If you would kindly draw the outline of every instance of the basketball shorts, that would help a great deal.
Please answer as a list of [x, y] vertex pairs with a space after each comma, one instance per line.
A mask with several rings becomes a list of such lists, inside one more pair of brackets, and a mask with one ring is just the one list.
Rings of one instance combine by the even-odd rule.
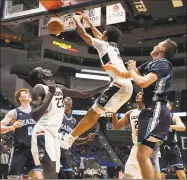
[[60, 163], [62, 168], [63, 166], [64, 171], [72, 171], [72, 167], [71, 156], [71, 151], [69, 149], [65, 149], [61, 148], [61, 154]]
[[38, 171], [43, 171], [41, 166], [40, 165], [38, 166], [35, 165], [31, 151], [31, 148], [23, 145], [23, 146], [13, 148], [12, 153], [12, 155], [10, 161], [9, 173], [9, 177], [12, 178], [19, 179], [21, 175], [22, 174], [24, 173], [25, 175], [25, 167], [27, 170], [27, 174], [31, 171], [33, 170]]
[[163, 173], [167, 172], [166, 171], [169, 163], [173, 168], [174, 166], [175, 170], [183, 170], [184, 168], [182, 156], [179, 148], [177, 144], [170, 146], [166, 145], [162, 145], [160, 149], [161, 155], [161, 159], [160, 164], [161, 168], [161, 172]]
[[153, 105], [149, 106], [142, 110], [139, 115], [138, 136], [138, 144], [142, 144], [145, 140], [148, 141], [155, 143], [160, 142], [158, 141], [163, 141], [166, 136], [168, 133], [170, 125], [170, 113], [165, 103], [158, 101]]
[[111, 112], [115, 113], [121, 106], [129, 100], [132, 95], [133, 89], [133, 87], [131, 81], [127, 81], [121, 85], [118, 83], [112, 82], [108, 89], [105, 90], [98, 98], [95, 102], [93, 106], [94, 111], [98, 113], [98, 114], [102, 114], [106, 112]]
[[32, 135], [32, 139], [31, 148], [32, 154], [34, 158], [34, 161], [36, 165], [45, 164], [50, 164], [50, 162], [56, 162], [56, 173], [58, 173], [60, 169], [60, 138], [52, 136], [53, 135], [46, 135], [44, 131], [43, 131]]

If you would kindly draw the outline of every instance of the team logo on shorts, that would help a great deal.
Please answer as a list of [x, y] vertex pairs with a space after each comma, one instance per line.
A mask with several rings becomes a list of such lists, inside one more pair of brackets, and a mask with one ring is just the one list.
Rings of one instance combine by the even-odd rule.
[[45, 153], [43, 149], [39, 149], [39, 157], [40, 161], [43, 160], [43, 159], [45, 155]]
[[100, 103], [104, 103], [107, 102], [108, 98], [108, 96], [107, 95], [103, 95], [102, 97], [101, 95], [100, 102]]

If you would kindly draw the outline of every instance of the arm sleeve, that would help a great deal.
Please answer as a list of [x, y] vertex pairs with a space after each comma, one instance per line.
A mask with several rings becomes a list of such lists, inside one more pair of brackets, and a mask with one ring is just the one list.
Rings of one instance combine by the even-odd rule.
[[158, 79], [159, 79], [161, 78], [169, 75], [171, 71], [171, 69], [169, 65], [166, 61], [157, 61], [151, 68], [149, 71], [150, 74], [151, 72], [157, 75]]

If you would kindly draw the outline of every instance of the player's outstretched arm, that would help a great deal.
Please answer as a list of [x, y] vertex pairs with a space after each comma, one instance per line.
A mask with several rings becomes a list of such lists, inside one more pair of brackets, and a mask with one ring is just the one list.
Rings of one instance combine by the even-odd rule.
[[173, 116], [173, 120], [175, 124], [176, 125], [170, 125], [170, 129], [172, 129], [178, 131], [186, 131], [186, 127], [179, 116], [175, 115]]
[[75, 144], [78, 145], [86, 144], [87, 143], [93, 140], [94, 140], [95, 136], [95, 133], [89, 133], [87, 137], [83, 138], [78, 138], [75, 140]]
[[[33, 118], [35, 121], [39, 121], [39, 119], [43, 116], [47, 109], [49, 105], [50, 104], [54, 94], [56, 90], [56, 86], [52, 87], [52, 90], [50, 90], [51, 85], [50, 87], [49, 85], [49, 91], [45, 96], [45, 91], [43, 87], [44, 86], [38, 85], [36, 85], [33, 89], [32, 96], [32, 100], [33, 100], [31, 104], [31, 105], [33, 109]], [[43, 97], [45, 97], [44, 99], [43, 101]]]
[[[4, 134], [10, 132], [8, 131], [13, 131], [17, 128], [22, 126], [22, 122], [23, 121], [19, 120], [15, 122], [15, 118], [14, 113], [15, 110], [13, 110], [9, 111], [6, 115], [5, 118], [0, 121], [0, 134]], [[8, 126], [9, 123], [15, 123], [11, 126]]]
[[104, 69], [105, 70], [110, 70], [111, 71], [119, 77], [122, 78], [131, 78], [131, 76], [129, 72], [127, 71], [121, 72], [123, 71], [118, 70], [114, 65], [110, 64], [107, 64], [102, 66]]
[[154, 69], [147, 74], [148, 75], [142, 76], [137, 73], [136, 63], [137, 62], [133, 60], [129, 60], [128, 63], [128, 71], [130, 74], [132, 79], [136, 84], [142, 88], [145, 88], [149, 86], [158, 80], [158, 77], [155, 70]]
[[94, 96], [94, 95], [99, 93], [104, 90], [108, 87], [108, 83], [104, 85], [97, 88], [84, 91], [82, 91], [74, 89], [69, 89], [62, 85], [58, 85], [58, 86], [62, 91], [65, 97], [69, 96], [67, 97], [80, 98], [86, 98]]
[[93, 33], [95, 38], [100, 39], [101, 39], [102, 35], [103, 35], [93, 24], [90, 20], [88, 16], [87, 16], [81, 12], [80, 11], [76, 13], [80, 14], [83, 18], [89, 25]]
[[77, 31], [83, 40], [88, 44], [92, 46], [92, 37], [87, 33], [85, 29], [82, 25], [80, 21], [80, 16], [79, 15], [75, 15], [74, 17], [73, 15], [73, 18], [75, 22], [77, 27]]
[[117, 115], [115, 112], [112, 116], [112, 121], [114, 130], [118, 130], [125, 127], [129, 124], [130, 114], [132, 111], [131, 109], [130, 111], [129, 111], [126, 113], [125, 114], [120, 120], [118, 120]]

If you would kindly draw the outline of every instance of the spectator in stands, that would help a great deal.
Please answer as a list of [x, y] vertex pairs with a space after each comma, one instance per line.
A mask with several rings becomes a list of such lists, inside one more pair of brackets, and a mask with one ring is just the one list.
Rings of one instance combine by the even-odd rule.
[[0, 172], [0, 178], [5, 179], [7, 179], [8, 173], [8, 165], [10, 156], [8, 150], [8, 146], [6, 145], [3, 146], [3, 151], [0, 156], [0, 165], [1, 163], [0, 167], [1, 165]]

